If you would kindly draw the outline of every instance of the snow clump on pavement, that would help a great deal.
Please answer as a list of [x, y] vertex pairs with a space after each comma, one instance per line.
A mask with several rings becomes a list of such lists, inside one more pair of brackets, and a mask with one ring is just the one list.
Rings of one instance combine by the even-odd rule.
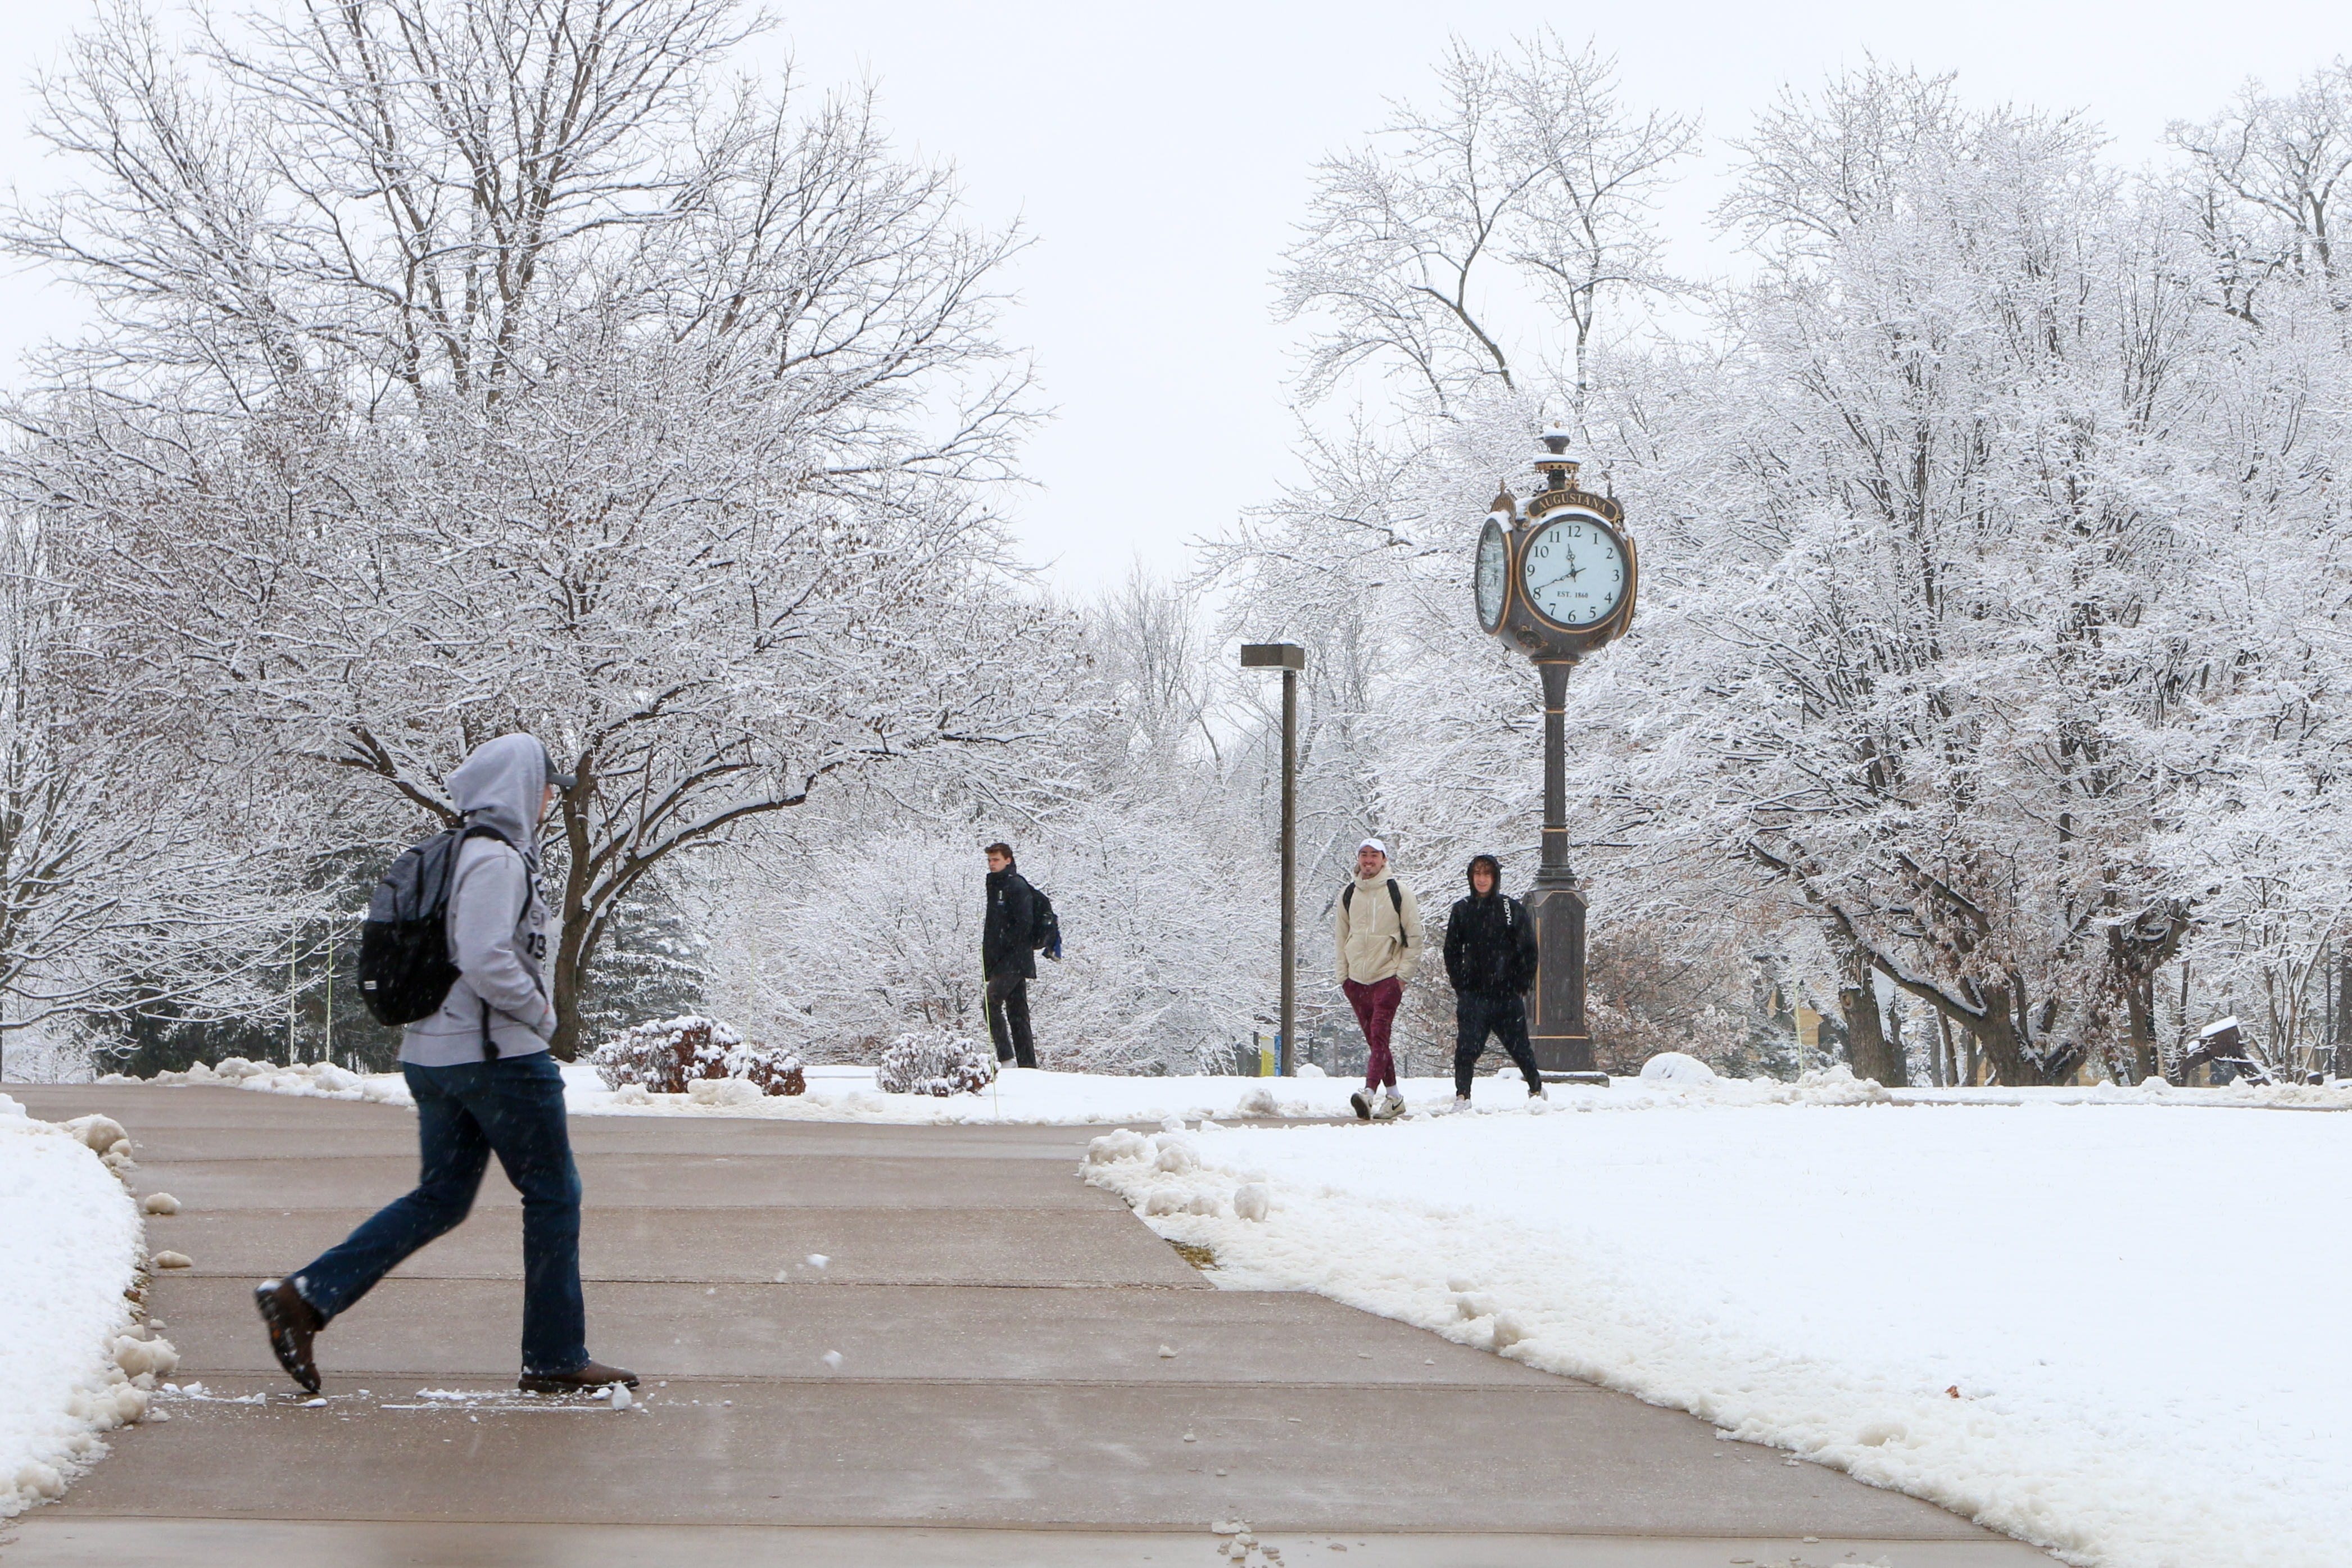
[[[144, 1247], [138, 1205], [94, 1148], [93, 1117], [70, 1129], [31, 1119], [13, 1099], [0, 1094], [0, 1215], [5, 1215], [6, 1245], [0, 1245], [0, 1519], [61, 1494], [72, 1479], [106, 1450], [99, 1435], [144, 1415], [148, 1395], [120, 1365], [121, 1331], [131, 1321], [126, 1293], [135, 1284]], [[143, 1359], [164, 1353], [134, 1340]], [[125, 1133], [110, 1121], [111, 1148]]]

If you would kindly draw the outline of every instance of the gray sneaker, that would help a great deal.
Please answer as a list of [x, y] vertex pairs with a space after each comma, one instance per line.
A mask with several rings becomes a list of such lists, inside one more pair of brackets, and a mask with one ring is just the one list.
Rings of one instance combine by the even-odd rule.
[[1369, 1091], [1360, 1090], [1351, 1094], [1349, 1102], [1359, 1120], [1369, 1121], [1373, 1119], [1375, 1102]]

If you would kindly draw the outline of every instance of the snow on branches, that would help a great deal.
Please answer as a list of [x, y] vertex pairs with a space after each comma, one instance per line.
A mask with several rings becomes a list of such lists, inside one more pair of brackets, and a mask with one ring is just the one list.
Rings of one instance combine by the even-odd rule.
[[1076, 658], [1068, 618], [1011, 590], [992, 497], [1025, 419], [1026, 374], [994, 339], [994, 276], [1014, 240], [963, 223], [946, 173], [893, 160], [865, 101], [720, 99], [714, 67], [752, 20], [733, 0], [667, 0], [614, 10], [498, 0], [420, 0], [267, 17], [234, 49], [208, 32], [184, 56], [125, 12], [106, 15], [48, 105], [47, 137], [87, 172], [79, 189], [8, 224], [10, 244], [79, 282], [110, 320], [102, 349], [64, 356], [13, 463], [20, 488], [46, 499], [72, 574], [90, 586], [127, 712], [200, 715], [214, 740], [323, 793], [322, 773], [348, 769], [409, 812], [446, 813], [437, 782], [475, 742], [528, 729], [582, 778], [550, 820], [558, 1053], [576, 1046], [584, 976], [617, 906], [652, 869], [856, 777], [982, 799], [1051, 795], [1056, 771], [1040, 753], [1070, 710], [1061, 693]]
[[[2352, 734], [2338, 473], [2352, 457], [2342, 263], [2326, 240], [2325, 172], [2352, 161], [2352, 77], [2331, 68], [2287, 100], [2251, 93], [2212, 125], [2175, 131], [2191, 162], [2171, 178], [2130, 184], [2099, 161], [2096, 132], [2074, 117], [1971, 107], [1950, 80], [1868, 66], [1761, 116], [1723, 216], [1763, 263], [1740, 288], [1714, 290], [1712, 330], [1597, 345], [1554, 300], [1581, 345], [1574, 365], [1546, 372], [1459, 283], [1467, 266], [1505, 270], [1510, 196], [1511, 68], [1456, 52], [1441, 66], [1446, 108], [1391, 127], [1398, 155], [1328, 163], [1289, 298], [1328, 331], [1305, 388], [1375, 357], [1414, 372], [1389, 422], [1308, 432], [1308, 479], [1217, 548], [1236, 626], [1308, 644], [1305, 818], [1383, 828], [1418, 868], [1434, 848], [1533, 847], [1536, 709], [1522, 668], [1472, 626], [1465, 566], [1494, 485], [1520, 481], [1534, 429], [1581, 413], [1589, 479], [1614, 488], [1643, 551], [1643, 611], [1631, 637], [1585, 661], [1570, 686], [1570, 833], [1592, 889], [1595, 947], [1639, 931], [1672, 947], [1641, 971], [1712, 970], [1722, 981], [1680, 1000], [1685, 1020], [1735, 998], [1749, 965], [1793, 974], [1842, 1014], [1858, 1072], [1899, 1083], [1916, 1059], [1941, 1074], [1955, 1034], [2005, 1083], [2061, 1080], [2091, 1065], [2131, 1082], [2158, 1070], [2196, 1014], [2263, 1012], [2283, 1058], [2326, 1066], [2314, 1029], [2328, 965], [2352, 935], [2352, 850], [2341, 794]], [[1586, 135], [1597, 160], [1647, 121], [1631, 113]], [[1639, 209], [1614, 213], [1639, 255]], [[1901, 1006], [1930, 1026], [1894, 1037]]]

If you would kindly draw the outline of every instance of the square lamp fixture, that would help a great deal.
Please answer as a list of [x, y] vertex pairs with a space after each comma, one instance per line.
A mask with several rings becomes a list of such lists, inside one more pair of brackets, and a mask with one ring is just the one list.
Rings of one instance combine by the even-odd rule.
[[1295, 671], [1303, 671], [1307, 650], [1297, 645], [1279, 643], [1276, 644], [1244, 644], [1241, 649], [1240, 666], [1244, 668], [1280, 668]]

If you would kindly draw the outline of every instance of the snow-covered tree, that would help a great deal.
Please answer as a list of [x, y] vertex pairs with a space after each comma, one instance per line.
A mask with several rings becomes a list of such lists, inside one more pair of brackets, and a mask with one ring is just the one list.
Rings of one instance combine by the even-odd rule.
[[1442, 412], [1457, 413], [1464, 399], [1521, 387], [1539, 367], [1514, 339], [1514, 301], [1550, 309], [1566, 326], [1565, 416], [1582, 424], [1597, 326], [1608, 295], [1676, 288], [1663, 268], [1650, 205], [1672, 165], [1696, 147], [1695, 124], [1656, 110], [1638, 113], [1621, 101], [1614, 61], [1544, 32], [1507, 51], [1477, 51], [1457, 40], [1440, 63], [1434, 104], [1400, 103], [1369, 146], [1323, 160], [1305, 235], [1290, 250], [1282, 278], [1285, 315], [1311, 317], [1317, 327], [1300, 386], [1312, 398], [1360, 367], [1403, 375]]
[[57, 576], [51, 544], [36, 517], [0, 521], [0, 1043], [26, 1033], [65, 1035], [158, 1008], [187, 1020], [235, 1017], [259, 1006], [269, 979], [257, 973], [299, 914], [307, 855], [319, 842], [263, 779], [248, 778], [142, 726], [110, 705], [104, 672], [112, 653], [90, 635], [74, 588]]
[[1189, 1070], [1272, 1023], [1277, 947], [1272, 821], [1258, 819], [1250, 785], [1223, 774], [1203, 711], [1214, 689], [1189, 595], [1140, 574], [1077, 613], [1090, 677], [1072, 696], [1079, 725], [1068, 742], [1071, 782], [1059, 798], [1001, 804], [972, 797], [909, 803], [870, 795], [833, 817], [807, 817], [764, 848], [719, 862], [706, 894], [715, 931], [717, 1005], [774, 1037], [804, 1040], [812, 1059], [868, 1059], [908, 1030], [985, 1035], [981, 943], [986, 843], [1012, 841], [1024, 876], [1051, 895], [1066, 943], [1061, 963], [1040, 960], [1031, 995], [1041, 1061], [1050, 1067], [1116, 1071]]
[[732, 0], [661, 0], [619, 8], [577, 0], [374, 0], [200, 26], [184, 53], [136, 13], [109, 13], [47, 96], [48, 139], [85, 168], [85, 183], [11, 224], [13, 247], [80, 283], [106, 321], [99, 338], [51, 356], [47, 394], [26, 408], [18, 486], [39, 497], [131, 680], [121, 700], [150, 714], [184, 710], [289, 773], [352, 769], [425, 817], [446, 811], [436, 782], [476, 742], [513, 728], [538, 732], [581, 781], [550, 820], [559, 1053], [575, 1049], [584, 980], [615, 911], [655, 869], [856, 777], [919, 795], [940, 773], [968, 797], [1053, 789], [1030, 747], [1062, 721], [1058, 690], [1076, 658], [1066, 619], [1012, 588], [990, 488], [1007, 475], [1025, 378], [992, 337], [993, 271], [1015, 242], [961, 224], [947, 174], [892, 160], [864, 100], [727, 96], [711, 79], [751, 20]]
[[[1594, 973], [1633, 979], [1699, 962], [1725, 997], [1745, 928], [1837, 1006], [1855, 1068], [1896, 1081], [1953, 1030], [2005, 1082], [2062, 1079], [2093, 1059], [2116, 1077], [2157, 1071], [2184, 1020], [2158, 974], [2200, 963], [2204, 998], [2236, 998], [2292, 1035], [2318, 955], [2341, 940], [2339, 556], [2345, 349], [2324, 237], [2340, 73], [2324, 73], [2290, 101], [2249, 95], [2220, 131], [2180, 134], [2200, 156], [2184, 180], [2129, 183], [2100, 163], [2095, 132], [2066, 117], [1970, 109], [1951, 81], [1871, 66], [1771, 108], [1741, 144], [1741, 182], [1720, 216], [1757, 247], [1757, 275], [1711, 297], [1713, 329], [1680, 342], [1603, 343], [1581, 404], [1589, 461], [1626, 501], [1646, 571], [1636, 636], [1588, 660], [1571, 686], [1570, 834], [1597, 881]], [[1465, 567], [1486, 494], [1521, 471], [1534, 428], [1572, 406], [1570, 371], [1514, 359], [1469, 273], [1501, 258], [1502, 184], [1424, 152], [1328, 183], [1310, 230], [1307, 295], [1337, 321], [1307, 382], [1381, 355], [1419, 380], [1390, 418], [1307, 437], [1308, 480], [1224, 542], [1235, 623], [1308, 641], [1324, 673], [1310, 689], [1318, 787], [1422, 849], [1532, 843], [1534, 718], [1500, 649], [1471, 629]], [[1359, 224], [1356, 232], [1454, 237], [1344, 251], [1381, 288], [1327, 289], [1332, 207], [1449, 217]], [[1446, 68], [1468, 148], [1501, 116], [1459, 54]], [[1895, 994], [1940, 1021], [1895, 1035]], [[1644, 1031], [1596, 995], [1595, 1022], [1633, 1037]], [[1820, 940], [1764, 939], [1795, 914]]]

